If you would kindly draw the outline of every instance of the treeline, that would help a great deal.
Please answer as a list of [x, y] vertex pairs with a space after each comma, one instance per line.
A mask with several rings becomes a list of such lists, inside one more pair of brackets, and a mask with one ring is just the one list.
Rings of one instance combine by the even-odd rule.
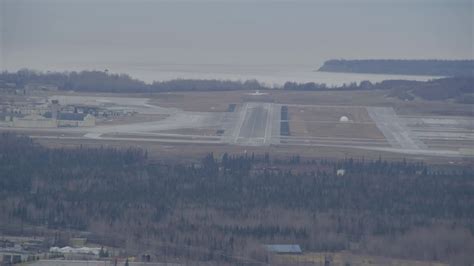
[[113, 74], [103, 71], [59, 72], [46, 72], [46, 73], [25, 69], [23, 69], [16, 72], [7, 72], [5, 71], [0, 74], [0, 85], [6, 86], [8, 83], [19, 89], [24, 89], [28, 84], [50, 85], [55, 86], [61, 90], [89, 91], [102, 92], [116, 92], [139, 91], [145, 90], [147, 86], [144, 82], [133, 78], [126, 74]]
[[[4, 72], [0, 73], [0, 88], [4, 87], [8, 87], [7, 84], [17, 89], [23, 89], [27, 88], [29, 84], [40, 85], [51, 85], [56, 87], [60, 90], [71, 90], [81, 92], [161, 92], [184, 91], [221, 91], [244, 90], [258, 90], [279, 89], [262, 84], [255, 80], [237, 81], [223, 80], [180, 79], [165, 81], [155, 81], [150, 84], [144, 82], [133, 78], [126, 74], [113, 74], [103, 71], [92, 71], [70, 72], [48, 72], [46, 73], [25, 69], [14, 72]], [[285, 83], [282, 89], [287, 90], [304, 90], [308, 91], [329, 90], [348, 90], [375, 89], [374, 85], [368, 81], [364, 81], [359, 84], [355, 83], [345, 84], [341, 86], [328, 86], [323, 83], [316, 83], [312, 82], [304, 83], [289, 82]]]
[[373, 84], [369, 81], [363, 81], [358, 84], [354, 82], [349, 84], [344, 84], [338, 87], [332, 87], [328, 88], [325, 84], [320, 84], [312, 82], [306, 83], [302, 83], [288, 82], [284, 84], [283, 89], [297, 91], [315, 91], [330, 90], [334, 91], [341, 90], [384, 90], [388, 91], [387, 96], [396, 97], [402, 100], [413, 100], [419, 98], [426, 100], [446, 100], [451, 99], [461, 103], [470, 104], [474, 103], [474, 76], [470, 77], [454, 77], [435, 79], [427, 81], [393, 80], [387, 80]]
[[436, 79], [424, 82], [420, 81], [394, 80], [388, 80], [373, 84], [369, 81], [355, 82], [338, 86], [328, 86], [323, 83], [308, 82], [308, 83], [287, 82], [280, 88], [274, 88], [268, 87], [254, 80], [243, 81], [215, 80], [194, 80], [182, 79], [166, 81], [158, 81], [148, 84], [124, 74], [110, 74], [106, 72], [98, 71], [67, 72], [63, 73], [52, 72], [44, 73], [27, 70], [21, 70], [15, 73], [7, 72], [0, 73], [0, 89], [12, 86], [18, 89], [28, 89], [30, 84], [55, 86], [60, 90], [73, 90], [79, 92], [162, 92], [185, 91], [224, 91], [281, 89], [291, 91], [313, 91], [340, 90], [344, 91], [351, 90], [387, 90], [389, 95], [405, 100], [412, 100], [417, 97], [427, 100], [439, 100], [454, 99], [459, 102], [466, 103], [474, 103], [473, 91], [474, 77], [456, 77]]
[[158, 81], [148, 84], [140, 80], [133, 78], [126, 74], [111, 74], [105, 71], [97, 71], [65, 72], [61, 73], [57, 72], [49, 72], [45, 73], [25, 69], [15, 72], [4, 72], [0, 73], [0, 88], [11, 84], [14, 88], [23, 89], [29, 84], [50, 85], [55, 86], [60, 90], [71, 90], [81, 92], [158, 92], [181, 91], [215, 91], [238, 90], [249, 90], [270, 89], [253, 80], [241, 81], [219, 80], [207, 80], [179, 79], [167, 81]]
[[318, 71], [329, 72], [358, 73], [389, 74], [414, 75], [447, 76], [474, 76], [474, 60], [395, 60], [384, 59], [380, 60], [327, 60]]
[[[194, 164], [173, 164], [148, 161], [146, 151], [135, 149], [122, 150], [105, 148], [48, 149], [37, 145], [28, 138], [2, 132], [0, 136], [0, 225], [28, 224], [50, 228], [85, 230], [115, 239], [132, 251], [153, 250], [161, 257], [184, 257], [196, 260], [228, 262], [243, 256], [257, 262], [268, 262], [268, 254], [256, 251], [261, 243], [298, 243], [308, 251], [334, 251], [348, 249], [353, 242], [361, 246], [357, 251], [383, 255], [384, 250], [374, 248], [373, 244], [390, 247], [392, 239], [396, 238], [401, 248], [416, 236], [419, 228], [425, 228], [419, 242], [427, 237], [426, 230], [430, 232], [429, 237], [436, 240], [439, 227], [443, 228], [440, 242], [416, 245], [417, 253], [400, 254], [400, 248], [397, 256], [421, 259], [418, 254], [437, 260], [449, 261], [454, 258], [465, 257], [474, 247], [474, 194], [472, 166], [444, 166], [436, 167], [406, 161], [390, 162], [382, 160], [320, 160], [304, 161], [298, 156], [285, 160], [274, 161], [267, 155], [224, 155], [218, 158], [211, 154]], [[467, 235], [461, 239], [448, 236], [446, 232], [457, 232], [463, 229]], [[337, 168], [346, 170], [345, 176], [336, 176]]]
[[427, 100], [446, 100], [451, 99], [461, 103], [470, 104], [474, 103], [474, 77], [454, 77], [452, 78], [446, 78], [431, 80], [426, 82], [414, 81], [384, 81], [376, 85], [381, 89], [385, 89], [389, 90], [388, 96], [397, 97], [403, 100], [414, 100], [416, 97]]
[[308, 83], [286, 82], [282, 89], [286, 90], [303, 91], [317, 91], [334, 90], [332, 91], [339, 90], [362, 90], [379, 89], [380, 83], [373, 84], [372, 82], [368, 81], [363, 81], [359, 83], [353, 82], [348, 84], [344, 83], [343, 85], [339, 86], [328, 86], [324, 83], [306, 82]]

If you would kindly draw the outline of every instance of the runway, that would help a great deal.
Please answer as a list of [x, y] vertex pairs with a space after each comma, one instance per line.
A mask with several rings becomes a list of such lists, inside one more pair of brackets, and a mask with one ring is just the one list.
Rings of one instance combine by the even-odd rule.
[[246, 105], [244, 117], [243, 121], [238, 131], [238, 136], [235, 142], [240, 145], [257, 146], [265, 145], [269, 141], [267, 140], [271, 135], [270, 125], [272, 120], [268, 118], [271, 111], [271, 104], [267, 103], [247, 103]]

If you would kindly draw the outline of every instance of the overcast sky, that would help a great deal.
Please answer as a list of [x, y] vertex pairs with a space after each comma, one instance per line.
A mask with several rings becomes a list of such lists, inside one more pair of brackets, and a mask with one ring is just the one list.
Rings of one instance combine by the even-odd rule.
[[76, 0], [0, 0], [1, 46], [0, 68], [32, 67], [37, 68], [59, 67], [66, 64], [80, 63], [89, 64], [109, 62], [137, 64], [205, 64], [265, 65], [270, 64], [318, 65], [328, 58], [473, 58], [473, 1], [469, 0], [383, 0], [281, 1], [267, 0], [253, 1], [231, 0], [209, 1], [198, 0], [186, 1], [120, 1], [104, 0], [100, 1]]

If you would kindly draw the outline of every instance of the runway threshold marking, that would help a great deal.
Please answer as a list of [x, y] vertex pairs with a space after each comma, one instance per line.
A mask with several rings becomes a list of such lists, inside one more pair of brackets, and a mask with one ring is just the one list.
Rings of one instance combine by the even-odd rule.
[[267, 115], [265, 131], [264, 138], [264, 144], [268, 144], [269, 140], [271, 140], [272, 129], [273, 115], [273, 107], [274, 107], [272, 103], [268, 103], [270, 104], [267, 104], [268, 108], [267, 111]]
[[233, 142], [236, 144], [239, 138], [240, 132], [244, 122], [247, 111], [248, 105], [248, 103], [245, 103], [242, 109], [241, 111], [240, 109], [240, 113], [239, 120], [237, 126], [234, 131], [235, 136]]

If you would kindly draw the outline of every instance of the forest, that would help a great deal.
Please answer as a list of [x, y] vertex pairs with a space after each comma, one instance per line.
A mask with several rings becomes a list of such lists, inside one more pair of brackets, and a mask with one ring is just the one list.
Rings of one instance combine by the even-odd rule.
[[179, 79], [167, 81], [156, 81], [149, 84], [125, 74], [113, 74], [106, 71], [54, 72], [49, 72], [45, 73], [26, 69], [23, 69], [16, 72], [4, 72], [0, 73], [0, 88], [9, 84], [18, 89], [23, 89], [29, 84], [51, 85], [56, 87], [60, 90], [70, 90], [80, 92], [158, 92], [181, 91], [205, 91], [248, 90], [269, 89], [254, 80], [241, 81], [219, 80], [207, 80]]
[[454, 77], [450, 78], [444, 78], [426, 81], [427, 82], [411, 81], [384, 81], [377, 84], [377, 88], [389, 90], [387, 96], [397, 97], [402, 100], [413, 100], [416, 98], [432, 101], [441, 100], [453, 100], [456, 102], [466, 104], [470, 104], [474, 103], [474, 77]]
[[329, 72], [358, 73], [389, 74], [412, 75], [445, 76], [474, 76], [474, 60], [393, 60], [389, 59], [367, 60], [327, 60], [318, 71]]
[[[90, 232], [99, 244], [123, 247], [132, 254], [151, 249], [162, 258], [185, 258], [191, 261], [215, 262], [217, 266], [237, 262], [244, 263], [265, 264], [271, 259], [260, 245], [271, 243], [298, 243], [306, 251], [333, 251], [350, 250], [357, 253], [420, 260], [436, 260], [458, 265], [473, 264], [474, 240], [474, 167], [470, 164], [452, 166], [448, 165], [431, 165], [416, 161], [403, 161], [368, 160], [360, 158], [306, 160], [296, 155], [286, 159], [275, 159], [266, 154], [224, 154], [218, 157], [211, 153], [195, 163], [165, 162], [149, 159], [146, 150], [136, 148], [120, 149], [103, 147], [89, 148], [84, 147], [55, 149], [43, 147], [27, 137], [10, 133], [0, 133], [0, 227], [4, 234], [22, 234], [27, 225], [48, 229], [86, 231]], [[346, 175], [336, 175], [337, 169], [345, 169]]]
[[338, 86], [329, 86], [323, 83], [307, 82], [308, 83], [286, 82], [282, 87], [276, 88], [269, 87], [254, 80], [241, 81], [221, 80], [203, 80], [181, 79], [165, 81], [156, 81], [149, 84], [124, 74], [111, 74], [105, 71], [63, 72], [65, 73], [51, 72], [45, 73], [25, 69], [14, 72], [0, 72], [0, 90], [9, 86], [22, 90], [28, 90], [30, 84], [37, 84], [54, 86], [61, 90], [81, 92], [119, 92], [126, 93], [203, 91], [263, 90], [278, 89], [292, 91], [317, 91], [338, 90], [342, 91], [355, 90], [386, 90], [389, 96], [397, 97], [403, 100], [412, 100], [416, 97], [426, 100], [442, 100], [453, 99], [462, 103], [474, 103], [474, 76], [466, 77], [453, 77], [443, 78], [426, 81], [390, 80], [374, 83], [369, 81], [355, 82]]

